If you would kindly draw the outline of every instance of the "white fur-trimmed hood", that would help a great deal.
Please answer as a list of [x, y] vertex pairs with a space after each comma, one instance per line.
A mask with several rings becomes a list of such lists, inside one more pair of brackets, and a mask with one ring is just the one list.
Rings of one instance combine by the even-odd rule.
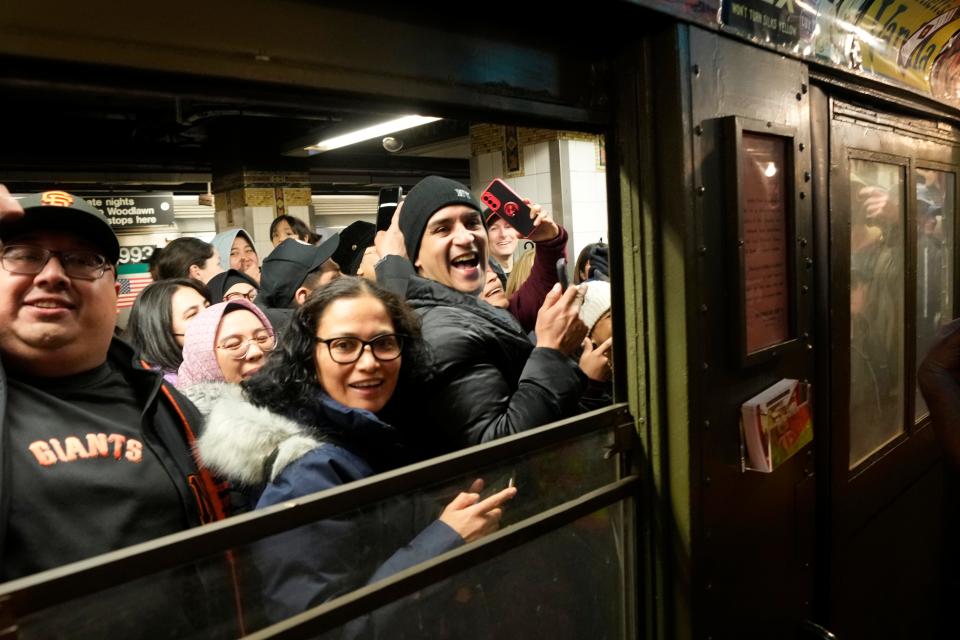
[[[205, 428], [196, 443], [196, 449], [204, 465], [215, 473], [230, 481], [250, 485], [259, 485], [273, 480], [288, 465], [323, 443], [297, 423], [260, 407], [256, 407], [244, 399], [240, 385], [224, 383], [200, 383], [181, 390], [206, 417]], [[263, 464], [274, 452], [278, 452], [267, 475]]]

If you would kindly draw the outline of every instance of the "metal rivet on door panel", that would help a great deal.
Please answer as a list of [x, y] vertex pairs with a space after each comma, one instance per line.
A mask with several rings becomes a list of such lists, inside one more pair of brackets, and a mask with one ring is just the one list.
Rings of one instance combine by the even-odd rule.
[[802, 93], [800, 93], [798, 92], [795, 96], [798, 101], [801, 101], [803, 97]]
[[694, 76], [700, 77], [699, 76], [701, 72], [700, 67], [698, 64], [694, 64], [692, 68], [692, 69]]
[[800, 245], [803, 247], [807, 246], [807, 240], [805, 237], [801, 237], [799, 240]]
[[701, 255], [706, 255], [707, 253], [707, 247], [704, 245], [700, 245], [698, 248], [698, 253]]
[[799, 198], [802, 200], [806, 198], [806, 194], [804, 191], [800, 191], [802, 192], [799, 192]]
[[801, 91], [804, 95], [805, 94], [808, 92], [808, 87], [806, 83], [801, 83]]
[[708, 312], [708, 305], [706, 304], [702, 304], [700, 308], [701, 313], [705, 313], [704, 314]]
[[702, 365], [702, 369], [705, 371], [709, 369], [709, 363], [705, 362], [703, 362]]
[[813, 264], [813, 259], [809, 257], [805, 258], [805, 265], [807, 269], [812, 268]]
[[801, 292], [805, 294], [809, 292], [809, 286], [807, 285], [802, 285], [801, 288]]
[[704, 195], [706, 190], [704, 186], [699, 186], [697, 189], [697, 193], [699, 196], [703, 196]]
[[799, 145], [798, 147], [801, 152], [805, 150], [806, 146], [805, 147], [805, 143], [799, 143]]
[[813, 351], [814, 348], [812, 344], [808, 343], [804, 346], [806, 346], [806, 350], [811, 351]]
[[704, 428], [708, 430], [709, 429], [711, 425], [710, 420], [704, 420]]
[[811, 179], [811, 173], [808, 171], [804, 171], [803, 177], [805, 182], [809, 182]]
[[694, 131], [697, 136], [701, 136], [703, 133], [703, 127], [700, 125], [696, 125]]

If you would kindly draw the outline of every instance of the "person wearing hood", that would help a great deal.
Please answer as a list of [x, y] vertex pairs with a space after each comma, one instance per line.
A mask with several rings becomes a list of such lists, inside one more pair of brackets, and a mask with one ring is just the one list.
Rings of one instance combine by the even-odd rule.
[[[281, 348], [258, 373], [238, 386], [231, 386], [211, 409], [205, 430], [198, 442], [198, 453], [207, 466], [229, 482], [248, 487], [263, 487], [255, 507], [265, 508], [359, 480], [412, 461], [402, 430], [387, 420], [415, 415], [399, 404], [420, 397], [414, 385], [424, 364], [418, 319], [398, 297], [360, 278], [344, 277], [318, 290], [296, 311]], [[512, 486], [482, 501], [474, 490], [456, 496], [433, 523], [417, 533], [415, 508], [409, 499], [390, 501], [366, 513], [322, 521], [261, 541], [252, 549], [263, 582], [265, 614], [278, 621], [495, 531], [502, 513], [500, 506], [517, 492]], [[374, 615], [366, 623], [379, 624]]]
[[[532, 345], [521, 325], [507, 312], [479, 300], [486, 278], [488, 240], [478, 201], [464, 185], [443, 177], [429, 176], [416, 185], [409, 193], [380, 242], [382, 259], [377, 266], [377, 280], [404, 295], [422, 319], [425, 342], [434, 350], [438, 389], [429, 407], [431, 422], [445, 430], [436, 436], [438, 449], [449, 451], [520, 432], [574, 415], [585, 379], [570, 356], [579, 348], [587, 329], [577, 316], [581, 297], [574, 286], [563, 292], [557, 284], [550, 290], [534, 324], [538, 343]], [[531, 239], [539, 241], [538, 233], [553, 229], [538, 216]]]
[[273, 328], [263, 311], [247, 300], [239, 299], [212, 305], [199, 313], [187, 327], [184, 338], [183, 361], [179, 369], [177, 388], [192, 401], [202, 414], [207, 415], [213, 405], [224, 392], [224, 383], [236, 384], [248, 378], [263, 366], [266, 356], [276, 348], [276, 338]]
[[245, 273], [256, 282], [260, 282], [260, 261], [252, 238], [243, 228], [234, 228], [218, 233], [213, 239], [211, 243], [220, 257], [220, 264], [223, 270], [234, 269]]
[[242, 298], [252, 302], [257, 299], [259, 287], [258, 283], [244, 273], [235, 269], [229, 269], [211, 278], [207, 285], [212, 302], [225, 302]]

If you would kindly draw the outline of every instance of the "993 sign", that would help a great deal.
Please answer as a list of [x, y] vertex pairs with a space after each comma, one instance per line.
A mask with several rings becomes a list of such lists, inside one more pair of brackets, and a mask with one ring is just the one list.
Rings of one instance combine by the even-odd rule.
[[156, 247], [149, 245], [143, 245], [141, 246], [125, 246], [120, 248], [118, 264], [134, 264], [148, 261]]

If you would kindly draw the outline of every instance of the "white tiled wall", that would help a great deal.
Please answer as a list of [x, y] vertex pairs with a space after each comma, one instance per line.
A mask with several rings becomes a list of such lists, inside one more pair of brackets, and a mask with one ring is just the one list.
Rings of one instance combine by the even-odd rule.
[[501, 178], [511, 186], [516, 192], [549, 210], [552, 205], [552, 195], [550, 175], [551, 170], [549, 152], [549, 143], [545, 142], [532, 145], [525, 145], [522, 150], [524, 174], [520, 176], [506, 177], [503, 166], [502, 152], [482, 154], [471, 159], [471, 188], [477, 196], [495, 178]]
[[564, 140], [559, 143], [569, 145], [572, 226], [572, 231], [574, 251], [569, 260], [574, 261], [582, 248], [588, 244], [602, 240], [608, 242], [606, 207], [607, 206], [605, 169], [597, 166], [595, 142], [572, 140]]
[[271, 252], [273, 248], [269, 235], [269, 228], [274, 218], [274, 208], [271, 206], [262, 206], [258, 207], [244, 207], [245, 217], [249, 226], [245, 228], [249, 233], [253, 235], [256, 250], [261, 260]]
[[471, 159], [471, 188], [478, 195], [494, 177], [501, 177], [518, 193], [540, 204], [549, 211], [553, 211], [553, 200], [550, 153], [550, 144], [568, 145], [570, 194], [571, 202], [566, 204], [564, 224], [573, 239], [574, 254], [568, 259], [575, 260], [581, 249], [589, 243], [601, 241], [608, 242], [606, 208], [606, 178], [605, 169], [597, 166], [596, 143], [591, 141], [562, 140], [523, 146], [523, 176], [504, 177], [502, 152], [482, 154]]

